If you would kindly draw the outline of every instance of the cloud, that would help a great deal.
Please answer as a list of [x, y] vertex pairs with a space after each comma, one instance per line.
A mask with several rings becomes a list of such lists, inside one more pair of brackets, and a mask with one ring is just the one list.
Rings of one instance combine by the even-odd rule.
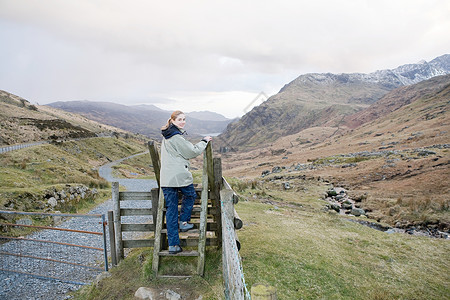
[[241, 1], [203, 0], [182, 1], [54, 0], [18, 0], [12, 1], [0, 0], [0, 39], [4, 42], [0, 48], [0, 80], [2, 88], [39, 102], [50, 102], [58, 100], [112, 100], [127, 103], [149, 102], [156, 97], [175, 100], [182, 92], [192, 101], [191, 94], [221, 93], [225, 96], [238, 92], [255, 96], [262, 90], [268, 94], [278, 91], [283, 85], [297, 76], [309, 72], [368, 72], [433, 58], [449, 51], [450, 41], [447, 37], [450, 26], [450, 2], [443, 0], [402, 0], [292, 1], [288, 0], [268, 1]]

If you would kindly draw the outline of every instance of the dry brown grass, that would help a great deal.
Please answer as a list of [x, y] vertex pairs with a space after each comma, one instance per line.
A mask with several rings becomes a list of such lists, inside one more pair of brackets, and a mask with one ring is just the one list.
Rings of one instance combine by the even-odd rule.
[[[284, 166], [287, 170], [300, 163], [304, 164], [323, 158], [364, 151], [393, 151], [394, 154], [358, 162], [355, 167], [341, 168], [342, 164], [332, 164], [328, 166], [320, 166], [316, 169], [303, 171], [309, 175], [324, 178], [338, 185], [343, 185], [357, 195], [368, 194], [367, 199], [363, 203], [363, 207], [371, 211], [371, 217], [394, 225], [397, 222], [444, 223], [448, 230], [450, 222], [449, 205], [450, 183], [449, 160], [450, 162], [449, 148], [426, 148], [435, 154], [421, 155], [413, 151], [434, 145], [447, 144], [450, 140], [450, 112], [443, 110], [435, 118], [427, 119], [416, 113], [420, 109], [432, 112], [438, 111], [426, 103], [422, 105], [418, 102], [412, 104], [419, 107], [407, 106], [385, 118], [364, 125], [354, 130], [339, 128], [311, 128], [294, 135], [284, 137], [266, 147], [242, 153], [223, 154], [222, 162], [225, 175], [249, 180], [259, 178], [264, 170], [270, 170], [275, 166]], [[280, 155], [272, 155], [279, 151]]]

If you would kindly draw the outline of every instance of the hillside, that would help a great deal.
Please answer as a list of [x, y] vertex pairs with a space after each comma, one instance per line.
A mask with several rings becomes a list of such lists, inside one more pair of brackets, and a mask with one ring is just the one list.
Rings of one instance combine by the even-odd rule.
[[308, 74], [302, 75], [285, 86], [275, 95], [245, 115], [237, 122], [229, 125], [224, 133], [219, 136], [221, 145], [242, 149], [248, 149], [272, 142], [283, 136], [294, 134], [311, 127], [341, 127], [346, 117], [364, 109], [376, 102], [389, 92], [399, 87], [417, 83], [435, 76], [450, 74], [450, 55], [443, 55], [429, 62], [405, 65], [392, 70], [382, 70], [367, 74], [356, 73], [350, 74]]
[[91, 137], [105, 135], [109, 135], [113, 132], [126, 133], [123, 130], [89, 120], [79, 115], [62, 111], [48, 106], [31, 105], [29, 101], [20, 97], [4, 91], [0, 91], [0, 145], [8, 145], [38, 141], [56, 139], [67, 139]]
[[275, 174], [280, 185], [292, 177], [304, 175], [318, 177], [335, 185], [345, 187], [351, 191], [355, 199], [360, 199], [360, 207], [367, 210], [369, 218], [405, 228], [413, 226], [437, 227], [450, 231], [449, 199], [450, 185], [447, 179], [450, 161], [448, 150], [450, 138], [450, 75], [433, 78], [408, 87], [402, 87], [388, 94], [365, 111], [348, 118], [351, 124], [365, 123], [354, 129], [339, 133], [335, 127], [317, 127], [309, 128], [295, 134], [283, 137], [267, 147], [247, 152], [224, 154], [225, 175], [261, 180], [263, 172], [268, 175], [281, 170], [281, 174]]
[[[143, 134], [151, 138], [156, 138], [161, 138], [160, 129], [167, 121], [170, 117], [171, 112], [162, 110], [152, 105], [146, 105], [130, 106], [106, 102], [78, 101], [68, 101], [66, 102], [57, 102], [49, 104], [49, 106], [76, 113], [98, 122], [120, 128], [131, 132]], [[185, 129], [186, 129], [190, 135], [203, 135], [222, 132], [231, 121], [220, 115], [215, 115], [211, 113], [200, 113], [196, 112], [191, 115], [187, 113], [188, 121]]]

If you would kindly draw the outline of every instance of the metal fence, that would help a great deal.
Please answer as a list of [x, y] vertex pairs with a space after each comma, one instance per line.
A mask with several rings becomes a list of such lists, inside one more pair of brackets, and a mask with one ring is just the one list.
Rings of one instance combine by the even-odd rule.
[[[26, 212], [0, 211], [0, 215], [5, 222], [0, 223], [1, 234], [0, 239], [0, 272], [8, 272], [80, 285], [89, 284], [101, 271], [108, 271], [108, 263], [106, 225], [105, 214], [85, 214], [38, 213]], [[3, 232], [10, 232], [13, 227], [16, 235], [26, 228], [30, 228], [37, 231], [25, 236], [13, 237]], [[55, 226], [42, 226], [35, 223], [43, 223], [43, 220], [62, 224]], [[60, 219], [68, 219], [62, 223]]]
[[40, 141], [42, 142], [37, 142], [24, 144], [10, 145], [11, 146], [0, 147], [0, 153], [5, 153], [11, 151], [30, 147], [45, 144], [50, 142], [46, 141]]

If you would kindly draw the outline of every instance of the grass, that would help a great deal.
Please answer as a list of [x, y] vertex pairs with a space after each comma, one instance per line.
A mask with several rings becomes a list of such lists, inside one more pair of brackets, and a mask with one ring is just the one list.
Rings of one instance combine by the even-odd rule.
[[446, 299], [450, 291], [449, 287], [450, 277], [448, 273], [450, 266], [449, 260], [445, 258], [450, 249], [450, 245], [447, 240], [434, 239], [395, 234], [390, 235], [346, 220], [334, 214], [307, 211], [300, 209], [278, 207], [275, 211], [272, 205], [251, 201], [238, 203], [236, 207], [240, 216], [244, 221], [244, 228], [238, 232], [242, 247], [240, 253], [243, 259], [243, 268], [248, 286], [258, 283], [268, 284], [277, 288], [278, 299]]
[[[212, 247], [206, 250], [205, 276], [201, 277], [196, 275], [187, 280], [157, 278], [153, 275], [151, 262], [153, 251], [152, 247], [147, 249], [137, 249], [131, 252], [130, 255], [117, 266], [110, 271], [112, 276], [101, 281], [98, 285], [93, 284], [82, 289], [74, 293], [74, 299], [82, 300], [99, 299], [135, 299], [134, 294], [139, 287], [151, 287], [159, 292], [163, 292], [168, 289], [175, 291], [183, 295], [188, 299], [196, 299], [201, 295], [202, 299], [209, 300], [222, 299], [222, 283], [221, 272], [216, 271], [221, 268], [221, 252]], [[178, 269], [183, 269], [183, 272], [192, 268], [190, 262], [180, 262], [178, 257], [173, 259], [177, 259]], [[160, 267], [163, 268], [170, 266], [167, 261]]]
[[[447, 299], [450, 292], [450, 261], [446, 258], [450, 250], [450, 244], [448, 240], [397, 234], [389, 234], [375, 230], [323, 209], [325, 202], [318, 199], [320, 194], [328, 189], [328, 184], [312, 179], [293, 181], [291, 190], [282, 190], [278, 182], [272, 179], [241, 181], [235, 178], [226, 178], [235, 188], [239, 186], [241, 199], [235, 207], [244, 224], [238, 235], [242, 246], [240, 251], [246, 283], [249, 290], [253, 284], [266, 284], [276, 288], [278, 299]], [[202, 294], [203, 299], [222, 299], [221, 258], [220, 252], [210, 247], [207, 252], [205, 277], [195, 277], [187, 281], [155, 278], [151, 270], [152, 248], [136, 250], [111, 272], [113, 276], [102, 281], [98, 286], [92, 285], [78, 292], [75, 299], [133, 299], [134, 292], [141, 286], [150, 287], [160, 290], [169, 288], [193, 295], [192, 300]], [[168, 258], [161, 262], [160, 273], [195, 273], [195, 259]]]
[[119, 178], [125, 178], [146, 179], [152, 179], [156, 180], [156, 176], [155, 176], [153, 168], [151, 165], [151, 160], [149, 154], [145, 153], [146, 154], [139, 155], [123, 161], [119, 164], [113, 166], [114, 171], [114, 175]]
[[95, 138], [64, 142], [58, 145], [46, 144], [0, 154], [0, 180], [2, 187], [0, 194], [0, 209], [12, 209], [18, 211], [43, 211], [46, 207], [47, 199], [44, 197], [48, 190], [62, 190], [67, 184], [74, 185], [85, 185], [91, 189], [96, 188], [98, 192], [96, 198], [87, 198], [81, 202], [77, 197], [72, 201], [57, 205], [57, 209], [62, 212], [72, 213], [88, 211], [100, 203], [110, 198], [111, 191], [109, 183], [98, 175], [97, 168], [111, 160], [115, 160], [145, 151], [145, 146], [132, 139]]

